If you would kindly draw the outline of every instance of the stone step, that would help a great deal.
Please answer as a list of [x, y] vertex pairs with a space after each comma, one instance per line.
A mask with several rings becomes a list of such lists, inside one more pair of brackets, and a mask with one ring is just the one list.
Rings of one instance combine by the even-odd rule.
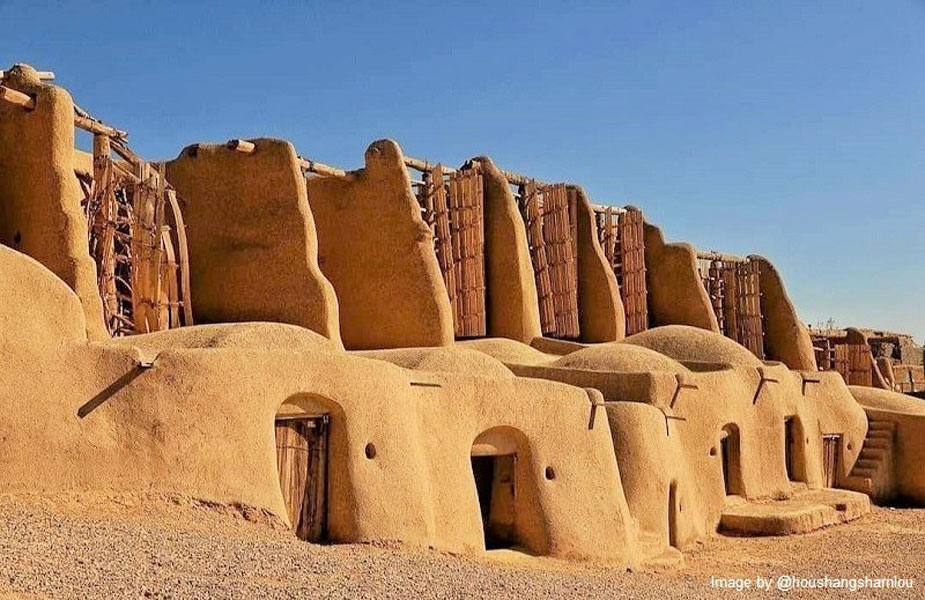
[[857, 476], [853, 473], [844, 481], [844, 488], [864, 493], [870, 495], [873, 491], [873, 486], [871, 478]]
[[891, 440], [895, 433], [891, 430], [869, 430], [867, 436], [866, 440], [877, 439], [886, 439]]
[[876, 474], [876, 469], [862, 468], [855, 467], [852, 471], [850, 475], [851, 477], [868, 478], [873, 478]]
[[865, 444], [859, 455], [859, 459], [869, 459], [881, 461], [887, 456], [887, 449], [882, 447], [872, 447]]
[[869, 431], [874, 430], [885, 430], [894, 431], [897, 425], [891, 421], [869, 420]]
[[869, 469], [875, 471], [879, 469], [882, 464], [880, 460], [876, 459], [859, 459], [855, 464], [855, 469], [862, 470]]
[[891, 448], [891, 439], [887, 438], [869, 438], [865, 440], [862, 451], [868, 448], [877, 449], [881, 449], [885, 450]]

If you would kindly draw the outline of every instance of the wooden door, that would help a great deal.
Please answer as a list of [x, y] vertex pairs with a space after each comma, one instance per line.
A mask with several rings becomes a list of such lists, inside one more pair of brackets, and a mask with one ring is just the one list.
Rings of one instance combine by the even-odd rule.
[[280, 484], [292, 528], [299, 538], [311, 542], [322, 542], [326, 535], [327, 457], [328, 416], [277, 419], [276, 424], [277, 461]]

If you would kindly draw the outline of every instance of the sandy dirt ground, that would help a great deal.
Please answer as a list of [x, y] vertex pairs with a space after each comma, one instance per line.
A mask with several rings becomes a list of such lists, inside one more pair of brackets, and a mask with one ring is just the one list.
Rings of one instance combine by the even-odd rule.
[[[718, 536], [689, 548], [682, 569], [645, 569], [631, 573], [601, 565], [578, 565], [555, 560], [527, 557], [508, 552], [478, 557], [465, 557], [432, 551], [358, 545], [321, 546], [296, 540], [269, 515], [178, 498], [74, 498], [50, 500], [0, 497], [0, 598], [543, 598], [842, 597], [925, 598], [925, 510], [894, 510], [878, 508], [858, 521], [805, 535], [786, 538], [734, 538]], [[780, 577], [899, 577], [916, 579], [913, 590], [782, 592], [735, 591], [711, 586], [711, 577], [731, 578]]]

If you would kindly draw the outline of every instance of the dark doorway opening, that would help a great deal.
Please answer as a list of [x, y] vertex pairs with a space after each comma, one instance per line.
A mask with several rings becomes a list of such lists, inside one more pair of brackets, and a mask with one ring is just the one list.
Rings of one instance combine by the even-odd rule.
[[740, 444], [739, 431], [737, 426], [733, 424], [729, 424], [723, 428], [721, 440], [721, 450], [722, 472], [725, 490], [726, 495], [742, 495], [742, 487], [740, 453]]
[[672, 482], [669, 487], [668, 510], [668, 540], [670, 546], [680, 549], [680, 538], [678, 529], [679, 515], [681, 508], [678, 497], [677, 488], [677, 482]]
[[795, 420], [791, 417], [785, 420], [785, 463], [788, 480], [793, 481], [797, 481], [795, 459], [795, 443], [803, 436], [797, 436]]
[[317, 543], [327, 540], [327, 470], [329, 416], [310, 416], [278, 417], [275, 424], [277, 459], [280, 486], [285, 502], [292, 529], [301, 540]]
[[828, 488], [832, 488], [836, 487], [842, 436], [840, 435], [823, 435], [823, 457], [824, 479], [824, 486]]
[[472, 468], [479, 500], [486, 549], [508, 548], [515, 545], [516, 488], [515, 484], [516, 454], [504, 454], [506, 455], [471, 456]]

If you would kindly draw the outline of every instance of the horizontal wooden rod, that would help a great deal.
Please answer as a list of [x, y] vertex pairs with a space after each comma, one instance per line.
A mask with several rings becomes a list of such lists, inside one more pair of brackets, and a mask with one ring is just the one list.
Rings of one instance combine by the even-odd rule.
[[81, 115], [75, 111], [74, 123], [76, 127], [97, 135], [104, 135], [112, 138], [123, 139], [127, 137], [127, 132], [109, 126], [91, 117]]
[[594, 211], [598, 213], [605, 213], [610, 210], [613, 214], [622, 214], [628, 211], [623, 207], [611, 206], [598, 204], [594, 204], [593, 207]]
[[697, 252], [697, 258], [703, 260], [716, 260], [726, 262], [747, 262], [747, 259], [743, 257], [731, 254], [725, 254], [713, 251], [708, 252]]
[[226, 144], [227, 147], [236, 151], [248, 154], [253, 153], [256, 147], [254, 143], [246, 140], [238, 139], [230, 139]]
[[[37, 71], [38, 78], [42, 81], [49, 81], [55, 79], [55, 73], [51, 71]], [[0, 79], [4, 78], [7, 74], [7, 71], [0, 71]]]
[[[423, 160], [406, 156], [404, 158], [404, 162], [406, 166], [421, 172], [426, 172], [430, 171], [432, 167], [436, 166], [439, 163], [433, 163]], [[452, 174], [458, 172], [454, 168], [443, 165], [441, 165], [444, 174]]]
[[348, 177], [348, 173], [344, 170], [333, 167], [304, 158], [300, 156], [298, 159], [302, 170], [322, 176], [331, 177], [337, 177], [344, 178]]
[[538, 185], [545, 185], [545, 183], [537, 180], [532, 179], [514, 172], [500, 169], [501, 173], [510, 184], [517, 185], [526, 185], [528, 182], [533, 181]]
[[17, 90], [4, 86], [0, 85], [0, 98], [6, 101], [30, 111], [35, 108], [35, 98]]

